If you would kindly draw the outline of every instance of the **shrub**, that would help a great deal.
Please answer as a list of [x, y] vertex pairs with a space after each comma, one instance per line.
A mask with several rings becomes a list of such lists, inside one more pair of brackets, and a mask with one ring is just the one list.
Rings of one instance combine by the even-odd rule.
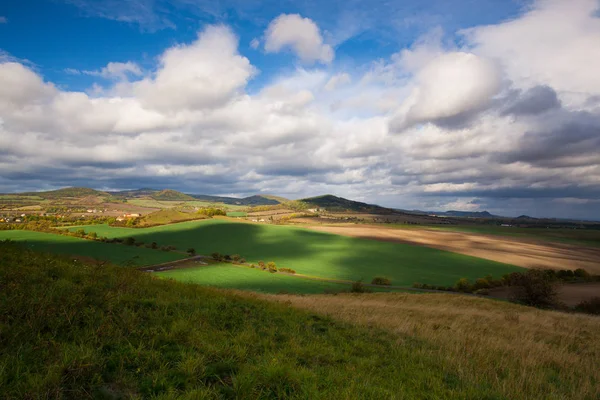
[[415, 282], [415, 283], [412, 284], [412, 287], [415, 288], [421, 289], [423, 285], [423, 284]]
[[475, 290], [474, 294], [479, 295], [489, 295], [489, 289], [485, 288], [480, 288], [482, 289]]
[[233, 261], [237, 261], [236, 262], [240, 260], [241, 256], [239, 254], [235, 254], [231, 256], [231, 258]]
[[488, 280], [484, 278], [477, 278], [473, 287], [476, 290], [483, 289], [487, 289], [491, 287], [491, 286]]
[[351, 293], [368, 293], [372, 291], [365, 287], [361, 280], [360, 280], [353, 283], [350, 290]]
[[388, 286], [391, 285], [391, 280], [388, 278], [384, 277], [380, 277], [378, 276], [373, 279], [371, 283], [375, 285], [384, 285]]
[[157, 249], [158, 247], [157, 243], [156, 242], [152, 242], [151, 244], [151, 248], [153, 249]]
[[265, 262], [263, 261], [259, 261], [258, 264], [259, 268], [265, 270], [266, 268]]
[[226, 254], [226, 255], [223, 256], [223, 259], [226, 261], [231, 261], [231, 256]]
[[296, 272], [296, 271], [290, 268], [289, 268], [281, 267], [283, 268], [279, 268], [279, 272], [282, 272], [291, 274], [295, 274]]
[[536, 307], [547, 308], [553, 307], [557, 305], [557, 296], [556, 283], [544, 270], [538, 269], [532, 269], [520, 274], [520, 278], [516, 283], [517, 288], [514, 293], [514, 300], [520, 303]]
[[574, 270], [574, 276], [580, 278], [587, 280], [590, 280], [591, 276], [587, 271], [581, 268], [577, 268], [579, 269]]
[[473, 287], [467, 278], [461, 278], [456, 282], [455, 287], [458, 292], [469, 293], [473, 292]]
[[246, 259], [244, 258], [240, 258], [238, 261], [239, 263], [244, 264], [246, 263]]
[[250, 267], [251, 268], [256, 268], [256, 265], [255, 264], [251, 264]]
[[580, 302], [575, 308], [576, 311], [595, 315], [600, 315], [600, 297], [594, 297], [590, 299], [589, 300]]
[[269, 271], [270, 272], [272, 273], [277, 272], [277, 268], [275, 263], [271, 261], [272, 262], [268, 262], [266, 266]]
[[196, 250], [194, 248], [190, 248], [186, 251], [190, 256], [194, 256], [196, 254]]
[[135, 238], [131, 237], [129, 237], [125, 239], [124, 243], [125, 245], [129, 245], [130, 246], [135, 244]]
[[211, 255], [212, 258], [217, 261], [221, 261], [223, 260], [223, 256], [219, 253], [217, 252], [213, 252]]

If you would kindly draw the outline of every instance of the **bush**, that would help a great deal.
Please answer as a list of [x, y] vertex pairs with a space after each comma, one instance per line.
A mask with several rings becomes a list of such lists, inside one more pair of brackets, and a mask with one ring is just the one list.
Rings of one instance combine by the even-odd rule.
[[246, 263], [246, 259], [244, 258], [240, 258], [238, 261], [239, 263], [244, 264]]
[[391, 285], [391, 281], [389, 278], [383, 277], [375, 277], [372, 281], [371, 283], [375, 285], [385, 285], [387, 286]]
[[266, 268], [265, 262], [263, 261], [259, 261], [258, 264], [259, 268], [265, 270]]
[[514, 300], [520, 303], [536, 307], [547, 308], [555, 307], [557, 304], [557, 296], [556, 283], [544, 270], [538, 269], [531, 269], [526, 272], [520, 274], [520, 278], [516, 283], [516, 289], [514, 295]]
[[423, 284], [415, 282], [415, 283], [412, 284], [412, 288], [415, 288], [422, 289]]
[[151, 244], [151, 248], [153, 249], [157, 249], [158, 247], [157, 243], [156, 242], [152, 242]]
[[231, 259], [236, 262], [240, 260], [241, 256], [239, 254], [235, 254], [231, 256]]
[[295, 274], [296, 272], [296, 271], [290, 268], [289, 268], [281, 267], [283, 268], [279, 268], [279, 272], [282, 272], [291, 274]]
[[600, 297], [594, 297], [590, 299], [589, 300], [580, 302], [575, 308], [576, 311], [595, 315], [600, 315]]
[[587, 280], [590, 280], [591, 276], [587, 271], [581, 268], [577, 268], [579, 269], [574, 270], [574, 276], [580, 278]]
[[489, 289], [485, 288], [483, 288], [475, 291], [474, 294], [479, 295], [489, 295]]
[[135, 238], [131, 237], [128, 237], [128, 239], [127, 237], [123, 243], [126, 245], [129, 245], [130, 246], [135, 244]]
[[351, 293], [368, 293], [372, 291], [365, 287], [363, 283], [360, 280], [353, 283], [350, 290]]
[[268, 262], [266, 266], [269, 271], [270, 272], [272, 273], [277, 272], [277, 268], [275, 263], [271, 261], [272, 262]]
[[489, 289], [491, 286], [488, 280], [484, 278], [477, 278], [473, 287], [475, 290], [484, 289]]
[[223, 257], [220, 253], [216, 252], [212, 252], [214, 253], [211, 253], [211, 257], [215, 260], [218, 261], [222, 261]]
[[196, 250], [194, 248], [190, 248], [186, 251], [190, 256], [194, 256], [196, 254]]
[[467, 293], [472, 293], [473, 291], [473, 287], [467, 278], [461, 278], [456, 282], [455, 287], [458, 292]]

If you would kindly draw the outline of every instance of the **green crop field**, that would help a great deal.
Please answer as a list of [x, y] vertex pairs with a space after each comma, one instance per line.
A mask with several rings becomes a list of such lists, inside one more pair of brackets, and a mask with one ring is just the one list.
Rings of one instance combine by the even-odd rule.
[[348, 289], [349, 285], [338, 284], [305, 279], [261, 270], [244, 267], [235, 266], [225, 263], [214, 265], [190, 268], [177, 269], [156, 273], [159, 277], [170, 278], [184, 282], [196, 283], [209, 286], [222, 287], [268, 293], [277, 293], [285, 291], [292, 293], [323, 293], [327, 288], [336, 291]]
[[77, 255], [89, 257], [101, 260], [106, 260], [119, 265], [144, 266], [177, 260], [186, 257], [182, 254], [115, 244], [110, 244], [77, 238], [46, 233], [29, 231], [14, 230], [12, 231], [0, 231], [0, 241], [5, 240], [11, 240], [17, 242], [26, 242], [28, 247], [40, 251], [46, 251], [59, 254], [70, 255]]
[[498, 277], [506, 273], [523, 270], [518, 267], [450, 252], [424, 247], [354, 238], [312, 231], [296, 227], [250, 224], [218, 219], [211, 219], [140, 229], [110, 227], [106, 225], [93, 225], [82, 228], [89, 232], [95, 232], [100, 236], [125, 238], [131, 237], [144, 242], [156, 242], [160, 245], [172, 245], [180, 249], [194, 248], [198, 254], [210, 254], [215, 251], [224, 254], [239, 254], [250, 262], [275, 261], [278, 267], [289, 267], [303, 274], [325, 278], [369, 281], [376, 276], [388, 276], [394, 285], [410, 285], [415, 282], [443, 285], [453, 285], [461, 276], [473, 279], [489, 274]]
[[248, 214], [245, 212], [227, 212], [227, 216], [230, 217], [246, 217]]

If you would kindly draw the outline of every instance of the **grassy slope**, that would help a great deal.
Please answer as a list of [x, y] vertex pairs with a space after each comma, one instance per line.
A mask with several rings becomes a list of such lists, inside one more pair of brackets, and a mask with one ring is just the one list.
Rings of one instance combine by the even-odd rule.
[[322, 293], [327, 289], [337, 291], [348, 289], [348, 285], [343, 285], [304, 279], [281, 274], [274, 274], [257, 269], [233, 266], [229, 264], [215, 265], [171, 270], [156, 273], [159, 277], [170, 278], [184, 282], [188, 282], [211, 286], [270, 293], [286, 292], [311, 294]]
[[254, 296], [288, 304], [340, 320], [367, 327], [383, 329], [396, 334], [401, 338], [412, 337], [434, 345], [415, 349], [412, 355], [423, 359], [436, 358], [439, 365], [451, 371], [446, 378], [448, 383], [455, 382], [459, 385], [480, 385], [484, 382], [491, 382], [491, 388], [497, 392], [494, 399], [600, 399], [600, 370], [597, 363], [600, 358], [600, 317], [545, 311], [508, 303], [478, 298], [445, 294], [378, 294], [354, 295], [344, 294], [335, 296]]
[[183, 254], [172, 253], [138, 247], [103, 243], [73, 237], [57, 235], [46, 233], [27, 231], [16, 230], [12, 231], [0, 231], [0, 240], [6, 240], [8, 239], [19, 242], [26, 242], [28, 247], [37, 250], [69, 255], [78, 255], [95, 258], [101, 260], [107, 260], [113, 263], [124, 265], [124, 264], [140, 266], [162, 263], [184, 258]]
[[[597, 359], [600, 355], [599, 318], [540, 311], [505, 303], [446, 295], [261, 296], [247, 295], [156, 279], [137, 271], [119, 268], [73, 265], [69, 260], [20, 249], [0, 242], [0, 338], [0, 399], [47, 398], [276, 399], [298, 398], [309, 399], [595, 399], [600, 393]], [[311, 310], [303, 311], [292, 308], [289, 303]], [[344, 322], [322, 315], [327, 312]]]
[[279, 267], [290, 267], [303, 274], [329, 278], [354, 280], [363, 279], [370, 281], [376, 274], [390, 277], [394, 285], [410, 285], [415, 282], [435, 284], [452, 284], [461, 277], [476, 278], [491, 274], [498, 277], [505, 273], [522, 270], [517, 267], [449, 252], [423, 247], [353, 238], [307, 230], [295, 227], [239, 223], [216, 219], [142, 229], [115, 228], [104, 225], [89, 226], [89, 230], [97, 232], [98, 236], [117, 237], [133, 236], [144, 242], [156, 241], [160, 245], [174, 245], [181, 249], [194, 248], [200, 254], [209, 254], [216, 251], [226, 254], [240, 254], [249, 261], [275, 261]]
[[449, 378], [453, 372], [439, 365], [436, 359], [417, 357], [417, 350], [431, 346], [415, 338], [405, 337], [399, 342], [396, 336], [377, 330], [359, 328], [277, 304], [239, 297], [228, 292], [156, 279], [137, 271], [106, 266], [100, 267], [73, 265], [69, 260], [19, 249], [12, 245], [0, 243], [0, 326], [2, 330], [0, 345], [0, 399], [40, 398], [208, 398], [252, 398], [271, 399], [294, 398], [457, 398], [492, 398], [496, 393], [486, 380], [471, 385]]

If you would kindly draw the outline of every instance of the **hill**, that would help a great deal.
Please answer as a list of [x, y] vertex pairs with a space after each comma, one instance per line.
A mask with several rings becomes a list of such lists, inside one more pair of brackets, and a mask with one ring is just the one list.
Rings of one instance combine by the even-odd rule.
[[323, 208], [329, 211], [354, 211], [359, 212], [382, 213], [391, 213], [395, 211], [380, 206], [354, 201], [328, 194], [329, 195], [325, 195], [309, 198], [305, 198], [298, 201], [306, 204], [310, 207]]
[[194, 199], [192, 196], [173, 190], [166, 189], [156, 193], [151, 194], [150, 197], [156, 200], [163, 201], [193, 201]]
[[[448, 295], [382, 296], [364, 295], [317, 297], [261, 297], [156, 279], [133, 269], [75, 263], [70, 259], [31, 251], [0, 241], [0, 325], [3, 329], [0, 344], [0, 399], [51, 398], [210, 398], [269, 399], [394, 398], [399, 394], [406, 399], [447, 398], [547, 398], [548, 392], [557, 398], [597, 398], [599, 394], [597, 364], [600, 323], [597, 318], [547, 312], [499, 302]], [[309, 310], [293, 309], [290, 304]]]
[[39, 192], [34, 192], [22, 193], [19, 195], [38, 196], [47, 199], [53, 199], [69, 197], [75, 197], [77, 198], [93, 196], [101, 196], [105, 197], [109, 196], [109, 193], [100, 191], [93, 189], [82, 187], [70, 187], [51, 191]]
[[173, 209], [164, 209], [146, 215], [136, 220], [135, 226], [140, 227], [147, 227], [167, 224], [186, 221], [202, 219], [206, 219], [206, 216], [196, 213], [188, 213]]
[[282, 202], [273, 196], [269, 196], [255, 195], [244, 198], [227, 197], [206, 195], [194, 194], [189, 195], [198, 200], [235, 205], [245, 205], [249, 206], [260, 205], [276, 205]]

